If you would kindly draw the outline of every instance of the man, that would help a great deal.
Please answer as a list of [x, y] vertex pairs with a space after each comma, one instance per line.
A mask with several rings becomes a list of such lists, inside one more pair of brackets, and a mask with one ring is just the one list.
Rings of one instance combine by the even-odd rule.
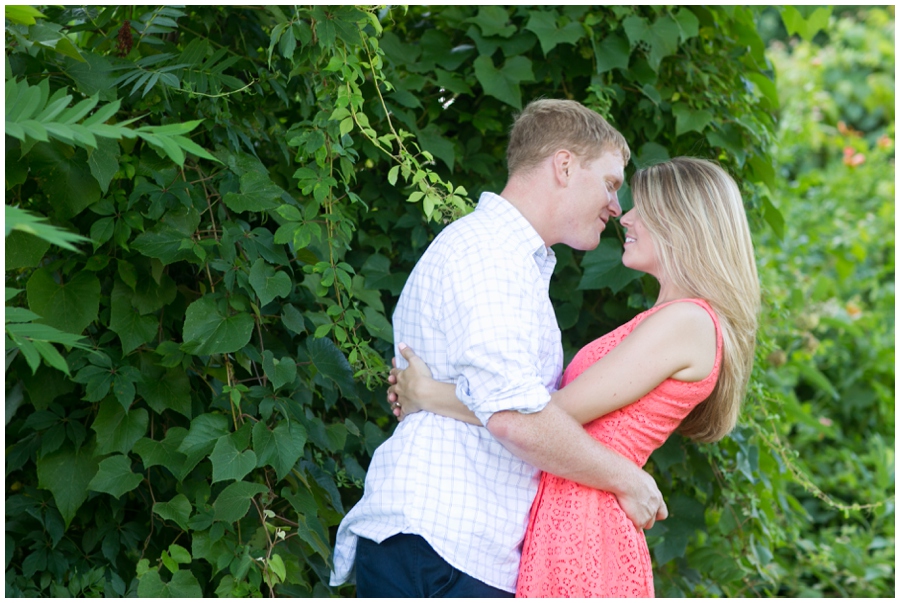
[[347, 515], [338, 530], [331, 584], [338, 585], [349, 579], [355, 564], [358, 597], [513, 597], [529, 509], [537, 488], [538, 469], [616, 494], [627, 515], [640, 527], [649, 527], [668, 512], [650, 475], [593, 440], [570, 416], [548, 403], [563, 370], [560, 333], [547, 291], [556, 259], [550, 246], [561, 242], [581, 251], [596, 248], [608, 220], [622, 213], [617, 198], [630, 152], [624, 138], [597, 114], [574, 101], [540, 100], [529, 104], [514, 123], [507, 152], [509, 179], [501, 194], [483, 193], [476, 211], [447, 227], [428, 248], [407, 281], [394, 314], [394, 340], [409, 344], [431, 369], [436, 379], [457, 384], [457, 395], [487, 427], [478, 427], [425, 412], [409, 415], [375, 454], [367, 475], [364, 498]]

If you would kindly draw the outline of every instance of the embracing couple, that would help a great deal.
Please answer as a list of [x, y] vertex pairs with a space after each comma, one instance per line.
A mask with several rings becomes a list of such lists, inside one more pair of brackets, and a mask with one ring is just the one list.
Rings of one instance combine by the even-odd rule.
[[[540, 100], [530, 103], [513, 123], [507, 153], [509, 178], [501, 194], [483, 193], [474, 212], [444, 229], [422, 256], [406, 283], [393, 316], [394, 334], [405, 370], [392, 370], [389, 400], [401, 422], [391, 437], [376, 450], [367, 474], [364, 496], [339, 525], [331, 585], [355, 578], [359, 597], [654, 596], [650, 559], [643, 532], [668, 513], [654, 480], [640, 468], [674, 430], [702, 442], [720, 439], [734, 427], [752, 364], [760, 293], [748, 227], [738, 187], [718, 164], [682, 157], [637, 171], [631, 183], [634, 208], [623, 216], [617, 196], [631, 152], [624, 138], [599, 115], [574, 101]], [[655, 306], [581, 349], [564, 372], [560, 332], [547, 291], [556, 261], [551, 246], [560, 242], [578, 250], [595, 249], [609, 220], [619, 216], [626, 231], [623, 264], [657, 277], [661, 288]]]

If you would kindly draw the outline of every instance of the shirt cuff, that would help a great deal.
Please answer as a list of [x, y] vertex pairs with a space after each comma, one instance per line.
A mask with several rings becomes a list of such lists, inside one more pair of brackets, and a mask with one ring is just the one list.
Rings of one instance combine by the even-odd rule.
[[515, 411], [525, 414], [530, 414], [543, 410], [550, 401], [551, 395], [543, 385], [538, 385], [506, 392], [486, 398], [478, 398], [472, 395], [469, 390], [467, 381], [463, 378], [456, 384], [456, 395], [476, 416], [483, 425], [487, 426], [489, 418], [495, 413], [502, 411]]

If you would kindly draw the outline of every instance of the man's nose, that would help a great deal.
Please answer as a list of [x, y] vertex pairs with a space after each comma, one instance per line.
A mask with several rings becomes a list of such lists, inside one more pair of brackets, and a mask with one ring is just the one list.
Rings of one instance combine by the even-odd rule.
[[609, 206], [609, 210], [612, 216], [617, 217], [622, 216], [622, 209], [620, 204], [616, 192], [611, 193], [611, 200]]

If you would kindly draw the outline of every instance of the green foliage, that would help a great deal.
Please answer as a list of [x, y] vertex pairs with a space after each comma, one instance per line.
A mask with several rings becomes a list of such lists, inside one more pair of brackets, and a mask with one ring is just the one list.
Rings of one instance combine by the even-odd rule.
[[[345, 7], [110, 7], [7, 7], [6, 129], [7, 281], [7, 587], [7, 596], [298, 596], [351, 595], [353, 587], [327, 587], [334, 528], [359, 496], [370, 456], [395, 426], [382, 385], [394, 342], [388, 318], [413, 263], [444, 224], [471, 210], [474, 194], [503, 187], [506, 129], [517, 109], [538, 96], [576, 98], [603, 112], [630, 140], [636, 166], [683, 153], [718, 158], [741, 182], [755, 223], [785, 224], [772, 199], [777, 181], [770, 154], [779, 100], [752, 9], [715, 7], [415, 7], [392, 9]], [[771, 566], [790, 567], [781, 507], [771, 504], [770, 483], [782, 484], [787, 507], [803, 497], [766, 439], [786, 435], [760, 419], [719, 447], [668, 446], [654, 461], [680, 519], [652, 542], [658, 565], [675, 594], [763, 592], [782, 578]], [[643, 309], [655, 294], [652, 283], [620, 267], [616, 233], [585, 255], [561, 248], [552, 293], [568, 353]], [[840, 394], [856, 377], [808, 363]], [[723, 550], [734, 550], [734, 563], [720, 563]]]

